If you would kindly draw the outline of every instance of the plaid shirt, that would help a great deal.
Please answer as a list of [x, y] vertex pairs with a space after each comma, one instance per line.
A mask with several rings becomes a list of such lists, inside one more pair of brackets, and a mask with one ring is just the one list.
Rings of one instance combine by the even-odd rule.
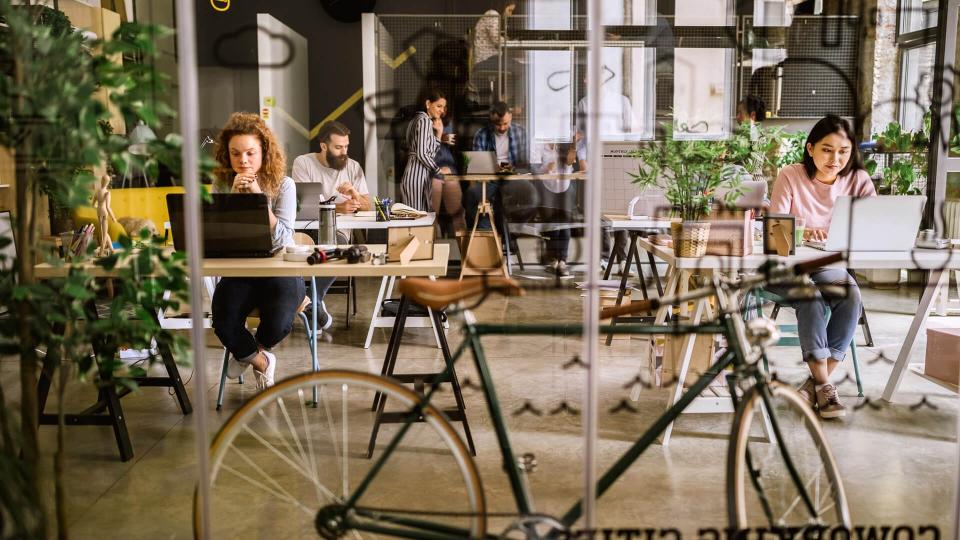
[[[515, 167], [529, 165], [528, 143], [526, 134], [524, 128], [512, 122], [508, 130], [509, 154], [511, 164]], [[488, 125], [479, 130], [474, 137], [473, 148], [474, 151], [491, 151], [496, 152], [496, 147], [493, 128]]]

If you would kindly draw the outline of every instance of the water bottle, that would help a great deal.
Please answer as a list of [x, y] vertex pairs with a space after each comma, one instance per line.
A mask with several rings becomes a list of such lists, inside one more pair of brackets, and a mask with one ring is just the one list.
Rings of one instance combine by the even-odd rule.
[[318, 245], [337, 245], [336, 209], [336, 205], [331, 203], [325, 204], [321, 203], [319, 206], [318, 229]]

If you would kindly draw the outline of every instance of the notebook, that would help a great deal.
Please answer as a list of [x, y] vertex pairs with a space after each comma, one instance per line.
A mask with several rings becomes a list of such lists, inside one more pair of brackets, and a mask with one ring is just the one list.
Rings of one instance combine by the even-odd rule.
[[[266, 194], [239, 193], [237, 194], [212, 194], [212, 202], [203, 202], [202, 213], [204, 258], [241, 258], [270, 257], [283, 247], [274, 248], [270, 229], [267, 198]], [[175, 249], [181, 251], [186, 250], [184, 218], [184, 194], [167, 194], [167, 202]]]

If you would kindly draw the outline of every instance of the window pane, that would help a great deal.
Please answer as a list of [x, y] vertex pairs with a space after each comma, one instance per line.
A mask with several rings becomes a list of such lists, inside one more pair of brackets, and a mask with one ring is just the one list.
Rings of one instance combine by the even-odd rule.
[[733, 5], [731, 0], [676, 0], [675, 9], [675, 25], [680, 26], [730, 26], [734, 25], [733, 14]]
[[536, 30], [563, 30], [571, 28], [571, 9], [570, 0], [550, 0], [548, 1], [537, 1], [529, 3], [529, 28]]
[[654, 0], [603, 0], [603, 24], [616, 26], [623, 25], [647, 25], [648, 16], [655, 16], [654, 7]]
[[900, 0], [900, 33], [905, 33], [935, 27], [937, 24], [938, 6], [938, 0]]
[[732, 49], [679, 48], [675, 50], [674, 75], [674, 122], [676, 138], [717, 138], [728, 134], [732, 114], [731, 105]]
[[793, 9], [793, 5], [785, 0], [754, 0], [754, 17], [753, 24], [758, 27], [765, 26], [775, 27], [773, 26], [788, 27], [792, 23]]
[[530, 136], [535, 141], [550, 141], [565, 142], [571, 140], [573, 119], [571, 108], [573, 77], [571, 68], [573, 55], [568, 49], [558, 51], [531, 51], [527, 53], [530, 82], [528, 93], [528, 99], [530, 114]]
[[902, 54], [901, 79], [899, 103], [899, 122], [905, 130], [915, 131], [921, 129], [924, 115], [929, 109], [932, 98], [933, 70], [935, 55], [935, 42], [923, 46], [904, 50]]

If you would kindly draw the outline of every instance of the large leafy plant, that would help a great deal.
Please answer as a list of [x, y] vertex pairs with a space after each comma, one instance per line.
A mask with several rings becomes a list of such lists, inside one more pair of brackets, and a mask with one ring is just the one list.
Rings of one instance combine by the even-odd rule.
[[[890, 122], [883, 131], [874, 137], [879, 151], [891, 155], [882, 172], [881, 186], [892, 195], [920, 194], [920, 189], [916, 184], [918, 179], [927, 173], [927, 156], [929, 147], [930, 113], [924, 116], [923, 128], [915, 132], [903, 130], [898, 122]], [[871, 158], [866, 161], [865, 165], [869, 174], [873, 177], [878, 166], [877, 160]]]
[[[142, 234], [136, 248], [127, 240], [116, 253], [91, 265], [90, 252], [69, 262], [61, 261], [40, 245], [41, 194], [48, 194], [64, 207], [89, 204], [94, 180], [110, 166], [122, 171], [131, 163], [147, 168], [162, 159], [172, 171], [179, 172], [180, 138], [174, 134], [150, 143], [150, 163], [128, 152], [128, 140], [99, 127], [111, 118], [108, 101], [130, 126], [141, 120], [157, 131], [175, 112], [155, 95], [164, 96], [167, 80], [151, 67], [155, 41], [168, 32], [158, 27], [124, 24], [110, 40], [89, 42], [63, 22], [64, 17], [44, 6], [10, 6], [10, 0], [0, 0], [0, 67], [0, 144], [12, 150], [15, 161], [16, 204], [13, 226], [18, 258], [0, 265], [0, 304], [9, 309], [9, 316], [0, 319], [0, 353], [19, 356], [21, 400], [19, 426], [4, 402], [0, 402], [0, 451], [0, 536], [45, 537], [46, 522], [39, 479], [41, 463], [37, 441], [37, 383], [40, 368], [59, 374], [58, 391], [62, 393], [73, 374], [94, 385], [134, 385], [127, 377], [140, 373], [116, 361], [115, 352], [123, 346], [150, 350], [153, 339], [171, 349], [178, 361], [189, 361], [185, 338], [157, 328], [156, 311], [180, 306], [187, 292], [184, 260], [163, 249], [158, 240]], [[56, 520], [60, 537], [66, 537], [63, 414], [61, 407], [54, 467]], [[95, 265], [116, 271], [119, 278], [114, 298], [103, 306], [103, 282], [93, 278]], [[40, 259], [62, 268], [64, 278], [38, 281], [34, 265]], [[122, 65], [114, 60], [125, 55], [145, 58], [144, 64]], [[96, 322], [93, 310], [106, 312]], [[0, 244], [9, 244], [11, 238], [0, 238]], [[95, 357], [90, 346], [99, 343]]]
[[727, 140], [707, 140], [675, 139], [673, 123], [664, 123], [664, 139], [651, 142], [629, 154], [639, 160], [638, 173], [630, 173], [634, 182], [643, 187], [661, 189], [676, 214], [684, 221], [697, 221], [702, 219], [710, 212], [711, 204], [715, 199], [730, 206], [742, 193], [742, 177], [760, 169], [766, 162], [769, 149], [764, 145], [756, 145], [751, 141], [749, 125], [741, 127]]

